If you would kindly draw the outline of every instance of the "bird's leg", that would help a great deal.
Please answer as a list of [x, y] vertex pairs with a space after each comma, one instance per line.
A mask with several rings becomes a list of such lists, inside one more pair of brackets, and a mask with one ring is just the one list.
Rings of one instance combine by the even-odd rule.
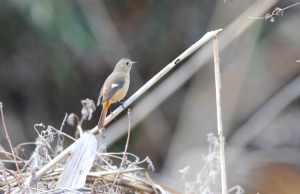
[[124, 104], [126, 100], [125, 98], [123, 101], [119, 100], [121, 101], [117, 101], [122, 105], [123, 109], [124, 107], [125, 109]]

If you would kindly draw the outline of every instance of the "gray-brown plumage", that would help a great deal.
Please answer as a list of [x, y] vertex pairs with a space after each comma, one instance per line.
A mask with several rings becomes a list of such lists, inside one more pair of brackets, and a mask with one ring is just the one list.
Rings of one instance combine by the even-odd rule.
[[103, 106], [100, 118], [98, 124], [98, 128], [100, 129], [104, 127], [104, 123], [107, 113], [108, 108], [112, 102], [113, 103], [120, 101], [126, 96], [129, 87], [130, 81], [130, 75], [129, 75], [132, 65], [132, 64], [136, 63], [128, 59], [124, 58], [117, 63], [113, 72], [109, 75], [101, 89], [100, 94], [98, 98], [97, 107], [101, 103]]

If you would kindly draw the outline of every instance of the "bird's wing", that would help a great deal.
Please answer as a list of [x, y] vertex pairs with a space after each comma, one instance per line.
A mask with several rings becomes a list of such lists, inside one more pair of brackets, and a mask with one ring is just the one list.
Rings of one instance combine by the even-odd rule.
[[101, 103], [101, 99], [103, 95], [103, 87], [102, 87], [98, 98], [97, 105], [98, 107]]
[[[106, 87], [104, 93], [102, 90], [102, 93], [104, 96], [102, 100], [102, 103], [109, 99], [110, 98], [120, 89], [124, 86], [126, 78], [125, 75], [121, 74], [115, 77], [112, 77], [112, 79], [108, 78], [104, 85]], [[101, 96], [101, 91], [100, 94]]]

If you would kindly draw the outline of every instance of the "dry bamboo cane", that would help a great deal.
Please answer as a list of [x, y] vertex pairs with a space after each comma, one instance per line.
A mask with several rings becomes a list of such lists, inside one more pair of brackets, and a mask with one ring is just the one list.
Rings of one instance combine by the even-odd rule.
[[217, 122], [219, 138], [220, 146], [220, 154], [221, 172], [222, 192], [222, 194], [228, 194], [227, 185], [225, 161], [224, 144], [222, 120], [221, 111], [221, 94], [220, 96], [221, 84], [220, 66], [220, 62], [218, 48], [217, 36], [216, 36], [213, 41], [214, 61], [215, 71], [215, 75], [216, 95], [217, 115]]

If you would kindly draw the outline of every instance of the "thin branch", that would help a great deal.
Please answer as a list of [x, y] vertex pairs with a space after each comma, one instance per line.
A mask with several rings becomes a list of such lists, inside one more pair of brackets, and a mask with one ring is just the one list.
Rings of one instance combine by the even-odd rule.
[[59, 133], [57, 134], [61, 134], [65, 136], [74, 141], [78, 140], [69, 135], [61, 131], [56, 129], [53, 127], [50, 128], [57, 132]]
[[79, 136], [80, 138], [83, 134], [83, 131], [81, 127], [81, 125], [77, 125], [77, 126], [76, 130], [79, 131]]
[[228, 193], [227, 186], [226, 171], [225, 162], [225, 158], [223, 136], [221, 109], [221, 96], [220, 92], [221, 88], [221, 83], [220, 64], [217, 36], [216, 36], [214, 40], [213, 41], [214, 61], [215, 71], [215, 76], [216, 94], [217, 114], [217, 121], [219, 138], [220, 146], [220, 154], [221, 172], [222, 190], [222, 194], [226, 194]]
[[61, 142], [60, 136], [62, 132], [62, 129], [64, 125], [68, 115], [67, 112], [62, 123], [59, 131], [58, 132], [58, 138], [56, 147], [60, 146]]
[[[13, 157], [9, 156], [11, 155], [6, 155], [5, 153], [5, 155], [9, 160], [13, 160]], [[1, 145], [0, 143], [0, 151], [2, 151], [6, 152], [6, 151]]]
[[[209, 166], [211, 162], [211, 161], [212, 160], [214, 159], [212, 157], [211, 159], [211, 160], [209, 160], [207, 160], [205, 164], [204, 164], [202, 168], [198, 174], [201, 175], [202, 175], [204, 171], [206, 171]], [[197, 181], [194, 181], [190, 189], [189, 188], [190, 192], [187, 194], [191, 194], [193, 193], [195, 188], [197, 184]], [[184, 170], [188, 169], [187, 170], [190, 168], [189, 167], [188, 165], [185, 169], [181, 169]], [[184, 174], [183, 176], [185, 176]]]
[[129, 108], [127, 112], [128, 116], [128, 134], [126, 143], [125, 148], [123, 155], [123, 156], [118, 172], [112, 185], [110, 189], [109, 194], [111, 193], [115, 184], [117, 180], [123, 165], [125, 161], [126, 155], [127, 150], [129, 145], [130, 134], [132, 119], [130, 116], [130, 110]]
[[10, 138], [7, 131], [4, 117], [3, 110], [3, 105], [1, 101], [0, 103], [0, 107], [2, 119], [3, 125], [6, 135], [6, 137], [8, 141], [13, 155], [15, 162], [16, 167], [19, 174], [20, 179], [22, 184], [23, 184], [23, 179], [19, 169], [19, 167], [17, 163], [16, 157], [14, 151], [14, 150], [11, 143]]
[[158, 194], [157, 189], [152, 180], [146, 171], [147, 170], [143, 170], [143, 172], [145, 176], [148, 180], [150, 183], [150, 184], [152, 187], [155, 193], [156, 194]]
[[292, 5], [282, 9], [283, 10], [289, 9], [290, 8], [296, 5], [300, 4], [300, 2], [296, 3]]
[[25, 143], [21, 143], [16, 146], [19, 147], [27, 145], [35, 145], [38, 143], [34, 142], [23, 142]]
[[46, 127], [42, 124], [44, 123], [39, 123], [41, 124], [35, 124], [34, 127], [35, 131], [37, 132], [38, 136], [42, 136], [41, 135], [38, 131], [36, 127], [39, 126], [44, 128]]
[[[17, 156], [16, 155], [16, 159], [20, 160], [20, 161], [26, 165], [28, 165], [30, 168], [30, 165], [26, 164], [26, 162], [21, 158]], [[6, 154], [11, 156], [15, 156], [14, 155], [8, 152], [0, 150], [0, 153]], [[5, 160], [0, 160], [3, 161]]]
[[[3, 159], [1, 159], [1, 162], [3, 162], [3, 163], [15, 163], [15, 161], [14, 160], [3, 160]], [[21, 161], [17, 161], [17, 163], [19, 163], [19, 164], [23, 164], [24, 162]], [[28, 167], [30, 167], [29, 165]], [[26, 164], [26, 163], [25, 163]]]
[[269, 18], [271, 22], [274, 22], [275, 18], [275, 16], [279, 16], [279, 15], [283, 16], [284, 10], [288, 9], [292, 7], [300, 4], [300, 2], [299, 2], [297, 3], [296, 3], [290, 6], [283, 8], [283, 9], [278, 7], [274, 9], [274, 10], [271, 14], [267, 13], [264, 17], [247, 17], [250, 19], [265, 19], [266, 22]]

